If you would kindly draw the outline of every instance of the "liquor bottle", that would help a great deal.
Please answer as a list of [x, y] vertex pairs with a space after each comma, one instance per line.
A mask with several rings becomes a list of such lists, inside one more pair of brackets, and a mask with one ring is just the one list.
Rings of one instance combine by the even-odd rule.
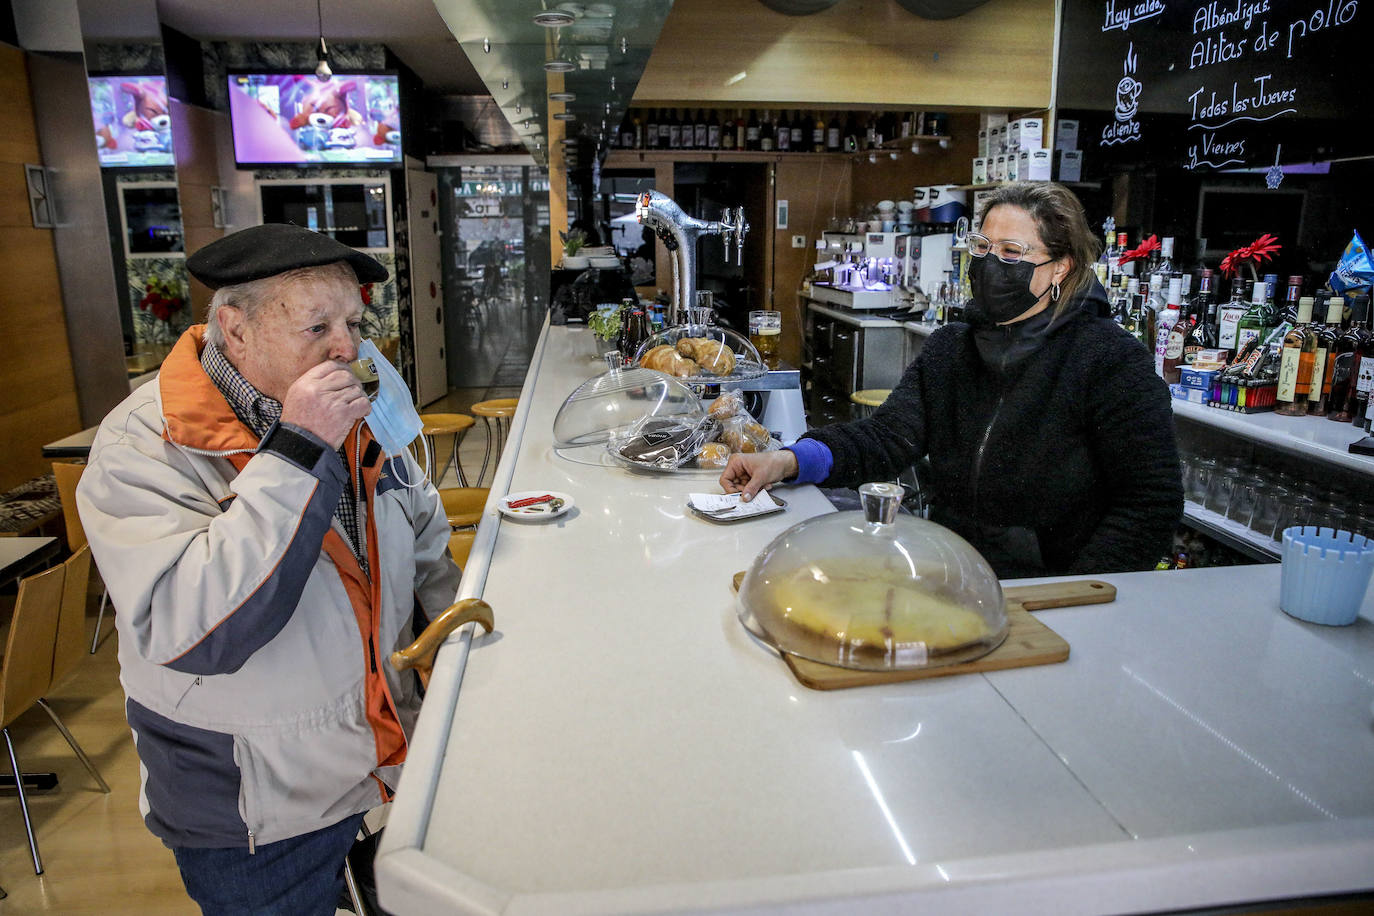
[[746, 149], [753, 151], [761, 150], [760, 129], [760, 124], [755, 111], [751, 109], [749, 113], [746, 128]]
[[1327, 419], [1340, 422], [1350, 422], [1355, 402], [1358, 363], [1360, 358], [1359, 349], [1363, 340], [1362, 333], [1363, 329], [1358, 322], [1352, 321], [1351, 326], [1338, 337], [1335, 349], [1335, 355], [1330, 364], [1329, 372], [1332, 382]]
[[1192, 328], [1193, 317], [1186, 314], [1181, 303], [1181, 278], [1170, 279], [1167, 297], [1166, 312], [1176, 311], [1179, 316], [1168, 329], [1162, 361], [1161, 374], [1167, 384], [1179, 383], [1181, 373], [1180, 366], [1183, 362], [1185, 342]]
[[721, 149], [722, 141], [722, 130], [717, 111], [712, 108], [707, 124], [707, 147], [713, 150], [717, 150]]
[[879, 132], [877, 126], [877, 122], [873, 113], [870, 113], [865, 123], [862, 144], [862, 148], [867, 149], [876, 149], [880, 144], [878, 137]]
[[[1191, 365], [1195, 362], [1197, 351], [1204, 349], [1218, 349], [1218, 323], [1217, 306], [1208, 289], [1200, 290], [1198, 296], [1194, 298], [1192, 308], [1196, 323], [1185, 341], [1185, 363]], [[1206, 276], [1202, 282], [1210, 285], [1210, 276]], [[1189, 275], [1185, 274], [1182, 279], [1185, 283]], [[1182, 297], [1186, 300], [1186, 291]]]
[[1350, 395], [1348, 401], [1348, 410], [1351, 414], [1350, 421], [1353, 425], [1362, 425], [1366, 414], [1371, 391], [1374, 391], [1374, 333], [1370, 329], [1370, 321], [1367, 316], [1364, 323], [1354, 328], [1358, 337], [1351, 373], [1352, 382]]
[[821, 153], [826, 151], [826, 124], [821, 111], [815, 111], [814, 118], [811, 128], [812, 153]]
[[[1155, 270], [1166, 275], [1171, 275], [1175, 270], [1173, 259], [1175, 241], [1173, 237], [1166, 237], [1161, 240]], [[1187, 295], [1186, 288], [1183, 295]]]
[[676, 109], [670, 109], [668, 119], [669, 130], [668, 145], [670, 149], [682, 149], [682, 126]]
[[[1129, 240], [1128, 233], [1123, 231], [1117, 233], [1117, 249], [1122, 255], [1129, 249]], [[1119, 264], [1119, 270], [1128, 277], [1135, 275], [1135, 262], [1131, 261]]]
[[[1330, 413], [1335, 399], [1334, 382], [1334, 364], [1337, 357], [1337, 349], [1342, 330], [1340, 324], [1344, 307], [1343, 298], [1331, 297], [1327, 302], [1326, 321], [1316, 329], [1318, 341], [1313, 373], [1312, 387], [1309, 393], [1309, 415], [1326, 416]], [[1340, 401], [1344, 403], [1344, 392]]]
[[1122, 280], [1127, 283], [1135, 282], [1148, 303], [1157, 315], [1167, 307], [1166, 284], [1169, 278], [1158, 275], [1143, 281], [1133, 277], [1126, 277], [1123, 273]]
[[1170, 335], [1173, 328], [1181, 319], [1181, 311], [1178, 303], [1165, 302], [1164, 307], [1156, 311], [1156, 329], [1154, 341], [1155, 363], [1155, 370], [1158, 376], [1164, 377], [1165, 355], [1168, 349]]
[[645, 127], [644, 138], [645, 149], [656, 149], [658, 146], [658, 123], [659, 117], [657, 109], [649, 109], [647, 115], [647, 122]]
[[832, 112], [826, 130], [826, 152], [838, 152], [842, 150], [842, 131], [839, 119], [837, 113]]
[[720, 148], [724, 150], [733, 150], [735, 147], [735, 123], [733, 117], [727, 112], [725, 118], [720, 124], [719, 132], [720, 134]]
[[[1303, 278], [1299, 275], [1295, 275], [1288, 278], [1287, 291], [1282, 311], [1279, 316], [1280, 320], [1293, 324], [1297, 322], [1297, 308], [1301, 293]], [[1272, 304], [1273, 298], [1271, 293], [1268, 301]], [[1277, 280], [1277, 275], [1269, 275], [1274, 276]]]
[[[1241, 312], [1236, 325], [1233, 352], [1237, 352], [1251, 339], [1265, 337], [1269, 318], [1263, 299], [1263, 286], [1257, 283], [1258, 297], [1252, 292], [1252, 300], [1247, 308], [1244, 302], [1245, 281], [1238, 277], [1232, 281], [1232, 298], [1227, 304], [1223, 313], [1223, 322], [1226, 322], [1226, 313], [1239, 308]], [[1221, 347], [1226, 347], [1226, 343], [1221, 343]]]
[[802, 152], [806, 151], [805, 134], [809, 125], [802, 111], [796, 111], [790, 123], [790, 130], [789, 145], [792, 152]]
[[845, 123], [843, 145], [844, 152], [850, 153], [859, 151], [862, 145], [862, 136], [854, 114], [851, 110], [848, 115]]
[[659, 114], [658, 125], [658, 149], [668, 149], [672, 148], [671, 139], [671, 125], [672, 117], [670, 109], [662, 109]]
[[[1219, 346], [1236, 354], [1245, 341], [1241, 335], [1241, 324], [1246, 322], [1248, 336], [1260, 336], [1263, 325], [1263, 317], [1262, 302], [1248, 307], [1243, 297], [1245, 288], [1243, 279], [1235, 278], [1231, 285], [1231, 297], [1219, 310], [1220, 317]], [[1200, 287], [1205, 286], [1209, 294], [1213, 276], [1210, 271], [1204, 270], [1204, 275], [1200, 281]], [[1201, 287], [1198, 295], [1203, 295]]]
[[1109, 301], [1111, 305], [1112, 316], [1116, 323], [1134, 337], [1138, 338], [1139, 332], [1138, 320], [1140, 315], [1134, 296], [1130, 295], [1126, 288], [1118, 287], [1109, 293]]
[[770, 111], [764, 110], [759, 122], [759, 138], [758, 149], [767, 152], [773, 151], [776, 138], [775, 130]]
[[1138, 280], [1134, 278], [1123, 278], [1134, 307], [1139, 315], [1137, 322], [1139, 334], [1138, 338], [1148, 350], [1153, 350], [1157, 331], [1158, 312], [1145, 293], [1140, 290]]
[[1284, 338], [1278, 384], [1276, 413], [1288, 416], [1302, 416], [1307, 414], [1313, 367], [1317, 346], [1317, 337], [1310, 325], [1314, 301], [1312, 297], [1300, 297], [1297, 312], [1297, 322]]

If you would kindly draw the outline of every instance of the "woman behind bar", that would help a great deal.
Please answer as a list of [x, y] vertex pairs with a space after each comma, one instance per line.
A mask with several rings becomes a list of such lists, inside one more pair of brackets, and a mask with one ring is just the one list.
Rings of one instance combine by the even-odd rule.
[[1172, 534], [1182, 515], [1183, 501], [1169, 390], [1153, 370], [1152, 354], [1106, 316], [1106, 295], [1091, 269], [1099, 250], [1076, 196], [1057, 183], [1008, 184], [990, 193], [978, 232], [969, 235], [971, 296], [964, 323], [952, 323], [934, 331], [887, 400], [867, 419], [814, 429], [792, 446], [781, 451], [733, 455], [719, 481], [727, 492], [743, 492], [746, 499], [780, 481], [837, 487], [893, 478], [926, 456], [930, 473], [921, 475], [931, 503], [931, 518], [967, 538], [1004, 578], [1149, 569], [1170, 551]]

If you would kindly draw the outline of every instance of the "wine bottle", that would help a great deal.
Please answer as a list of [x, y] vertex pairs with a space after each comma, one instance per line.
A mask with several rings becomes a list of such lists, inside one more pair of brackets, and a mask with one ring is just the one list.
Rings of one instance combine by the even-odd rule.
[[780, 111], [778, 118], [775, 124], [776, 138], [775, 143], [775, 149], [779, 151], [789, 151], [791, 147], [791, 124], [785, 111]]
[[657, 109], [649, 109], [647, 116], [647, 122], [645, 127], [644, 138], [645, 148], [650, 149], [656, 149], [658, 146], [658, 123], [659, 117]]
[[746, 139], [747, 149], [754, 151], [761, 150], [760, 123], [755, 110], [750, 109], [746, 129]]
[[736, 135], [735, 148], [738, 150], [745, 150], [749, 149], [747, 134], [747, 122], [743, 109], [738, 109], [735, 121], [736, 127]]
[[679, 117], [676, 109], [671, 109], [669, 119], [669, 149], [682, 149], [682, 123]]
[[850, 153], [859, 151], [862, 141], [860, 130], [857, 121], [853, 112], [849, 112], [845, 123], [844, 134], [844, 152]]
[[706, 115], [703, 110], [698, 109], [693, 122], [693, 147], [697, 149], [705, 149], [709, 148], [709, 129]]
[[659, 114], [658, 127], [658, 143], [657, 145], [659, 149], [668, 149], [672, 148], [671, 141], [671, 109], [662, 109]]
[[1227, 310], [1242, 309], [1241, 313], [1236, 325], [1234, 344], [1234, 352], [1243, 348], [1247, 341], [1254, 338], [1264, 339], [1270, 318], [1264, 300], [1264, 292], [1262, 284], [1256, 284], [1248, 308], [1244, 303], [1245, 280], [1237, 278], [1232, 281], [1232, 300], [1226, 305]]
[[804, 152], [806, 148], [804, 137], [807, 125], [803, 112], [797, 111], [790, 123], [790, 130], [789, 145], [792, 152]]
[[721, 149], [722, 143], [722, 128], [718, 116], [718, 112], [712, 108], [707, 125], [707, 147], [713, 150], [717, 150]]
[[1357, 338], [1354, 359], [1352, 360], [1350, 393], [1348, 397], [1347, 410], [1351, 415], [1350, 422], [1355, 425], [1362, 425], [1367, 409], [1370, 393], [1374, 388], [1374, 332], [1371, 332], [1368, 312], [1363, 325], [1353, 325], [1352, 330]]
[[838, 152], [842, 150], [842, 130], [837, 113], [832, 112], [831, 117], [827, 125], [826, 136], [826, 152]]
[[826, 148], [826, 125], [821, 111], [816, 111], [812, 128], [812, 152], [819, 153], [825, 152]]
[[[1309, 415], [1326, 416], [1331, 412], [1336, 401], [1335, 378], [1335, 363], [1337, 358], [1339, 342], [1342, 336], [1341, 322], [1344, 308], [1344, 300], [1338, 296], [1327, 299], [1326, 321], [1316, 329], [1318, 340], [1317, 355], [1314, 362], [1312, 389], [1309, 393]], [[1344, 392], [1340, 393], [1340, 404], [1344, 403]]]
[[1288, 416], [1304, 416], [1308, 411], [1308, 401], [1317, 346], [1317, 336], [1310, 326], [1314, 301], [1312, 297], [1300, 297], [1297, 310], [1296, 323], [1284, 338], [1278, 383], [1276, 413]]
[[[1288, 276], [1287, 290], [1282, 311], [1279, 315], [1279, 320], [1294, 324], [1297, 320], [1297, 308], [1301, 293], [1303, 279], [1301, 275]], [[1268, 300], [1272, 306], [1274, 296], [1270, 292]], [[1266, 287], [1270, 286], [1266, 283]]]

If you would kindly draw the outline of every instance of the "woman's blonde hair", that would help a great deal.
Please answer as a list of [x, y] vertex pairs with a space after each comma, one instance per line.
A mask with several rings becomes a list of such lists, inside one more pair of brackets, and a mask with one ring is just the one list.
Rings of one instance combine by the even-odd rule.
[[1049, 182], [1013, 182], [990, 191], [979, 216], [980, 225], [994, 207], [1001, 205], [1018, 207], [1031, 216], [1047, 251], [1052, 259], [1068, 258], [1072, 265], [1061, 285], [1061, 294], [1055, 306], [1057, 312], [1062, 313], [1075, 296], [1089, 287], [1093, 279], [1093, 266], [1101, 252], [1100, 243], [1089, 227], [1082, 205], [1072, 191], [1060, 184]]

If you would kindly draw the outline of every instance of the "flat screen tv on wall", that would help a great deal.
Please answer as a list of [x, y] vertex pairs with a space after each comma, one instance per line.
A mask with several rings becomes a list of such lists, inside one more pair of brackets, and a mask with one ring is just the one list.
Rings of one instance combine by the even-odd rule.
[[101, 167], [170, 167], [174, 165], [171, 125], [165, 77], [158, 75], [101, 75], [88, 77], [88, 84], [98, 157]]
[[236, 162], [241, 167], [306, 166], [348, 166], [399, 167], [402, 162], [397, 75], [384, 73], [339, 73], [322, 82], [312, 74], [232, 72], [227, 75], [232, 131]]

